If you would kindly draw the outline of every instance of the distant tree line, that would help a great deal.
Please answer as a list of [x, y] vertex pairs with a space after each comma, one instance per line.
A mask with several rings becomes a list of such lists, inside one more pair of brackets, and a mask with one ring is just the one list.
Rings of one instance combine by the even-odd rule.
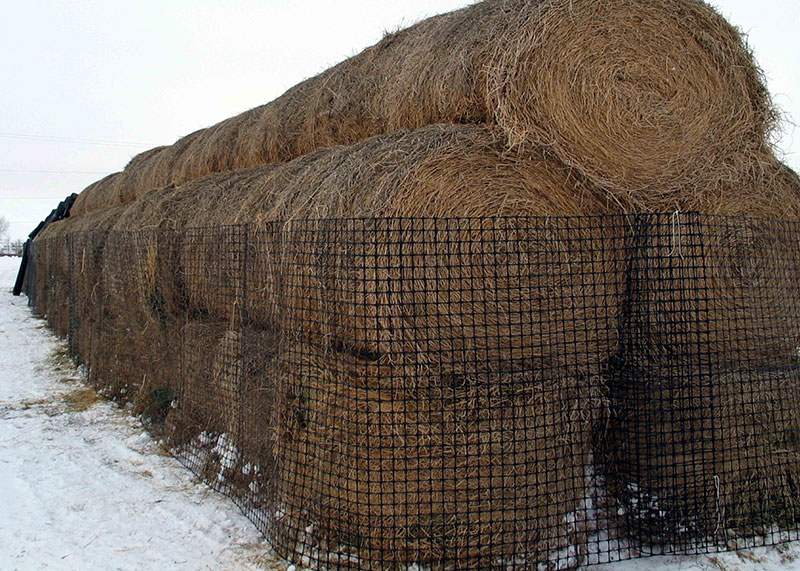
[[0, 256], [22, 256], [24, 247], [24, 242], [22, 239], [12, 240], [7, 238], [0, 240]]
[[4, 216], [0, 215], [0, 256], [22, 256], [24, 245], [24, 241], [20, 239], [13, 241], [8, 237], [9, 222]]

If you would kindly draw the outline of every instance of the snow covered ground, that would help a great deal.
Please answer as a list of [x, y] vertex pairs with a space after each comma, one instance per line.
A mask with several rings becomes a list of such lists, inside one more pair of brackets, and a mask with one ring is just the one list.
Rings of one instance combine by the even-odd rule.
[[210, 490], [161, 449], [127, 411], [99, 398], [81, 383], [80, 376], [64, 355], [64, 345], [47, 330], [43, 321], [31, 317], [25, 296], [14, 298], [10, 291], [20, 259], [0, 257], [0, 570], [58, 569], [63, 570], [158, 569], [285, 569], [263, 543], [256, 529], [228, 499]]
[[[129, 412], [101, 399], [83, 384], [79, 373], [67, 360], [64, 345], [28, 310], [26, 297], [14, 298], [10, 293], [20, 259], [0, 257], [0, 569], [6, 570], [213, 569], [247, 570], [288, 568], [263, 542], [258, 532], [231, 501], [209, 489], [158, 446]], [[794, 543], [775, 547], [697, 557], [657, 557], [592, 567], [599, 571], [777, 570], [800, 569], [800, 544]]]

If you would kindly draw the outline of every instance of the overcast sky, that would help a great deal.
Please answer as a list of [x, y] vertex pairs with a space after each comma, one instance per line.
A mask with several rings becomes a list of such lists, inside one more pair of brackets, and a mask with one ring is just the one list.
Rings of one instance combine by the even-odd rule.
[[[0, 100], [0, 211], [11, 223], [11, 238], [22, 238], [63, 198], [107, 174], [121, 170], [132, 156], [151, 147], [174, 142], [179, 137], [276, 98], [288, 88], [378, 41], [385, 31], [406, 26], [422, 18], [470, 4], [462, 0], [404, 0], [398, 3], [373, 0], [136, 0], [29, 0], [6, 3], [0, 28], [0, 69], [3, 79]], [[800, 2], [796, 0], [719, 0], [714, 3], [727, 18], [748, 34], [750, 43], [769, 80], [770, 89], [781, 108], [800, 123]], [[800, 132], [787, 125], [779, 146], [790, 166], [800, 171]]]

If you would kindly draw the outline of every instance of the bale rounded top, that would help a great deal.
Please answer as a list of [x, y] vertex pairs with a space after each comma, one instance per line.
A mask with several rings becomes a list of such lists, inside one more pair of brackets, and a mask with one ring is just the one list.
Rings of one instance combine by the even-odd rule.
[[74, 215], [48, 225], [43, 229], [36, 239], [39, 240], [44, 240], [48, 238], [61, 237], [82, 232], [101, 230], [110, 230], [116, 225], [119, 219], [126, 211], [128, 207], [120, 206], [108, 208], [84, 214]]

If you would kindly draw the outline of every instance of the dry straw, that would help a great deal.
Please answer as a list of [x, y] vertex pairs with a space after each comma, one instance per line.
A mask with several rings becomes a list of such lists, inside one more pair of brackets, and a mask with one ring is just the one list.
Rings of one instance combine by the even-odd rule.
[[[90, 339], [98, 334], [94, 326], [99, 318], [101, 269], [105, 244], [105, 238], [94, 235], [106, 232], [114, 225], [125, 207], [117, 207], [103, 210], [88, 215], [71, 217], [47, 226], [36, 239], [41, 243], [49, 241], [60, 243], [61, 248], [42, 246], [44, 257], [38, 255], [34, 258], [36, 281], [34, 285], [36, 289], [37, 311], [50, 317], [58, 334], [65, 337], [70, 333], [74, 343], [73, 351], [84, 360], [89, 358]], [[74, 300], [86, 300], [80, 319], [69, 320], [68, 296]], [[71, 277], [71, 292], [66, 290]], [[67, 245], [68, 236], [71, 242], [69, 251]], [[89, 232], [92, 239], [85, 238]], [[54, 304], [47, 303], [52, 299]]]
[[358, 142], [374, 135], [437, 123], [491, 123], [499, 126], [506, 142], [517, 147], [546, 147], [563, 162], [609, 190], [624, 207], [673, 210], [687, 182], [711, 187], [737, 158], [763, 153], [776, 118], [760, 73], [737, 31], [706, 4], [693, 0], [654, 2], [647, 0], [488, 0], [417, 24], [387, 36], [376, 45], [292, 89], [276, 100], [183, 138], [173, 145], [151, 150], [135, 158], [125, 170], [90, 186], [73, 206], [77, 214], [119, 203], [129, 203], [149, 190], [203, 177], [213, 173], [287, 161], [324, 147]]
[[[420, 497], [401, 494], [381, 523], [399, 534], [405, 524], [426, 527], [427, 540], [400, 544], [362, 531], [379, 497], [349, 495], [349, 483], [381, 478], [395, 496], [408, 485], [376, 465], [362, 464], [357, 473], [314, 480], [344, 461], [340, 446], [355, 454], [372, 454], [356, 419], [332, 439], [324, 437], [331, 398], [316, 380], [327, 369], [328, 389], [344, 416], [364, 411], [347, 411], [347, 396], [414, 402], [416, 397], [400, 392], [440, 390], [486, 374], [475, 363], [523, 363], [574, 386], [576, 378], [562, 377], [564, 370], [579, 371], [586, 391], [597, 391], [601, 362], [617, 349], [616, 322], [624, 282], [621, 235], [629, 228], [580, 228], [534, 218], [506, 223], [499, 243], [510, 240], [511, 251], [494, 250], [498, 229], [485, 222], [457, 223], [438, 235], [422, 222], [389, 219], [422, 216], [455, 217], [578, 215], [612, 211], [618, 206], [610, 197], [543, 151], [508, 150], [501, 132], [473, 126], [432, 126], [370, 139], [356, 145], [319, 151], [290, 163], [220, 174], [146, 194], [120, 216], [116, 229], [144, 232], [173, 228], [181, 240], [158, 247], [161, 264], [178, 268], [155, 281], [153, 272], [141, 274], [141, 300], [152, 299], [155, 283], [168, 308], [183, 304], [212, 321], [183, 328], [185, 358], [198, 377], [188, 382], [175, 443], [186, 442], [204, 429], [226, 434], [249, 450], [276, 450], [287, 457], [275, 480], [284, 484], [293, 524], [313, 521], [327, 539], [358, 536], [367, 550], [394, 549], [436, 557], [482, 538], [502, 546], [511, 537], [480, 520], [439, 533], [458, 538], [446, 546], [433, 530], [442, 513], [409, 520], [409, 503]], [[764, 324], [752, 322], [752, 295], [768, 295], [767, 312], [787, 310], [786, 289], [770, 288], [769, 267], [747, 268], [754, 260], [775, 261], [777, 241], [756, 224], [699, 232], [709, 243], [691, 242], [691, 225], [684, 223], [685, 240], [679, 253], [695, 261], [713, 246], [713, 262], [700, 273], [681, 269], [682, 259], [673, 256], [681, 286], [658, 302], [661, 311], [679, 311], [690, 319], [680, 332], [643, 332], [641, 351], [648, 355], [653, 346], [692, 346], [698, 339], [723, 361], [786, 353], [786, 338], [774, 335], [757, 340], [747, 332]], [[291, 354], [306, 372], [292, 372], [288, 356], [281, 371], [282, 395], [307, 395], [278, 402], [277, 417], [259, 415], [230, 390], [242, 370], [215, 362], [234, 352], [227, 329], [239, 321], [244, 263], [239, 230], [219, 227], [234, 223], [251, 224], [246, 314], [267, 327], [304, 330]], [[750, 212], [775, 216], [779, 205], [798, 195], [797, 177], [766, 153], [756, 160], [734, 165], [713, 189], [720, 195], [715, 212], [727, 214]], [[568, 509], [578, 509], [591, 422], [601, 407], [596, 399], [586, 397], [578, 425], [557, 423], [576, 438], [567, 463], [550, 476], [564, 479]], [[664, 464], [663, 447], [637, 447], [627, 439], [641, 438], [646, 426], [618, 432], [609, 440], [637, 456], [614, 461], [644, 466]], [[546, 521], [525, 545], [538, 557], [565, 541], [565, 528]], [[649, 392], [632, 401], [612, 391], [619, 413], [636, 406], [635, 418], [657, 403]], [[301, 414], [319, 420], [308, 431], [283, 432], [282, 424]], [[498, 276], [497, 266], [527, 267], [534, 281]], [[456, 496], [432, 489], [421, 492], [429, 505], [433, 496], [469, 512]], [[728, 482], [736, 490], [759, 477], [757, 473], [729, 471]], [[659, 257], [674, 247], [675, 236], [663, 231], [654, 247]], [[399, 272], [390, 270], [401, 260], [399, 248], [423, 264]], [[427, 419], [395, 418], [396, 424], [424, 432]], [[699, 505], [692, 495], [672, 498], [686, 514]], [[539, 498], [530, 490], [527, 510], [544, 509], [548, 491]], [[680, 205], [686, 209], [702, 205], [703, 198], [685, 191]], [[655, 477], [641, 469], [623, 483], [641, 485]], [[304, 512], [302, 506], [317, 505], [323, 496], [337, 500], [314, 513]], [[692, 457], [681, 439], [671, 443], [679, 459]], [[452, 457], [452, 470], [470, 470], [469, 458]], [[687, 379], [701, 374], [689, 357], [682, 370]], [[726, 455], [746, 444], [733, 437], [724, 443]], [[455, 427], [463, 434], [480, 434], [479, 428], [466, 424]], [[508, 314], [536, 316], [534, 320], [502, 321]], [[372, 225], [345, 220], [352, 217], [379, 217]], [[496, 515], [509, 507], [501, 501], [487, 511]], [[121, 341], [128, 347], [146, 345], [146, 339]], [[273, 338], [267, 351], [287, 351]], [[492, 399], [476, 394], [473, 401], [482, 407]], [[290, 484], [299, 473], [305, 483], [295, 490]], [[678, 461], [672, 471], [690, 470], [691, 465]], [[609, 478], [613, 488], [621, 486], [617, 471]], [[540, 460], [527, 458], [533, 477]], [[486, 553], [474, 552], [473, 561], [485, 562]], [[427, 467], [410, 478], [431, 477]], [[336, 227], [312, 220], [337, 219]], [[697, 294], [712, 291], [710, 304]], [[208, 472], [218, 474], [221, 466], [211, 463]], [[448, 239], [462, 246], [442, 248]], [[564, 395], [555, 388], [553, 404]]]
[[[316, 526], [316, 541], [357, 547], [365, 557], [393, 552], [424, 560], [463, 557], [466, 566], [485, 568], [521, 550], [537, 561], [579, 539], [581, 531], [562, 526], [564, 515], [579, 509], [592, 422], [604, 403], [598, 396], [603, 361], [619, 351], [618, 322], [624, 296], [627, 228], [561, 219], [486, 221], [490, 216], [541, 216], [698, 210], [713, 214], [800, 218], [800, 181], [768, 148], [775, 115], [757, 67], [737, 31], [703, 2], [692, 0], [489, 0], [403, 29], [269, 103], [134, 158], [125, 170], [87, 187], [72, 209], [76, 217], [47, 229], [39, 240], [59, 240], [89, 228], [133, 231], [134, 243], [88, 253], [96, 261], [75, 290], [89, 300], [100, 284], [108, 314], [86, 305], [93, 324], [76, 338], [97, 372], [137, 398], [140, 410], [180, 403], [170, 418], [177, 446], [205, 431], [229, 435], [246, 454], [275, 454], [273, 481], [286, 510], [284, 547], [292, 542], [290, 526]], [[636, 513], [631, 525], [655, 539], [671, 526], [713, 536], [721, 523], [749, 532], [771, 522], [792, 522], [795, 428], [785, 410], [796, 410], [796, 397], [782, 373], [742, 373], [742, 363], [782, 363], [798, 344], [796, 265], [777, 228], [755, 222], [710, 228], [676, 245], [676, 232], [660, 234], [640, 278], [670, 277], [673, 290], [645, 291], [632, 302], [685, 322], [671, 330], [623, 320], [624, 379], [609, 376], [614, 413], [601, 455], [612, 489], [624, 503], [631, 486], [666, 503], [660, 519]], [[67, 262], [47, 247], [36, 261], [38, 299], [61, 331], [67, 330]], [[549, 388], [533, 395], [516, 390], [512, 371], [522, 366], [543, 374], [522, 384]], [[184, 387], [172, 374], [178, 356], [190, 367]], [[221, 225], [247, 223], [251, 248], [244, 256], [241, 229]], [[498, 466], [524, 467], [509, 480]], [[275, 409], [259, 409], [268, 391]], [[527, 269], [511, 276], [496, 270], [510, 267]], [[263, 381], [264, 369], [275, 375], [273, 385]], [[528, 528], [510, 525], [520, 513]], [[654, 419], [664, 420], [664, 431], [653, 431]], [[480, 439], [496, 432], [498, 445]], [[786, 397], [776, 409], [775, 391]], [[391, 422], [369, 422], [378, 414]], [[437, 217], [437, 224], [412, 218]]]
[[[152, 408], [152, 392], [165, 388], [172, 390], [179, 380], [175, 374], [180, 338], [175, 332], [176, 312], [174, 306], [167, 308], [158, 283], [174, 283], [175, 261], [160, 251], [158, 237], [137, 233], [122, 235], [112, 230], [126, 208], [118, 207], [66, 219], [48, 226], [36, 241], [36, 304], [46, 310], [50, 319], [55, 320], [59, 334], [69, 337], [72, 352], [80, 361], [89, 365], [90, 380], [105, 390], [105, 394], [125, 401], [134, 400], [137, 411], [163, 417], [166, 411]], [[55, 303], [48, 303], [48, 289], [64, 293]]]

